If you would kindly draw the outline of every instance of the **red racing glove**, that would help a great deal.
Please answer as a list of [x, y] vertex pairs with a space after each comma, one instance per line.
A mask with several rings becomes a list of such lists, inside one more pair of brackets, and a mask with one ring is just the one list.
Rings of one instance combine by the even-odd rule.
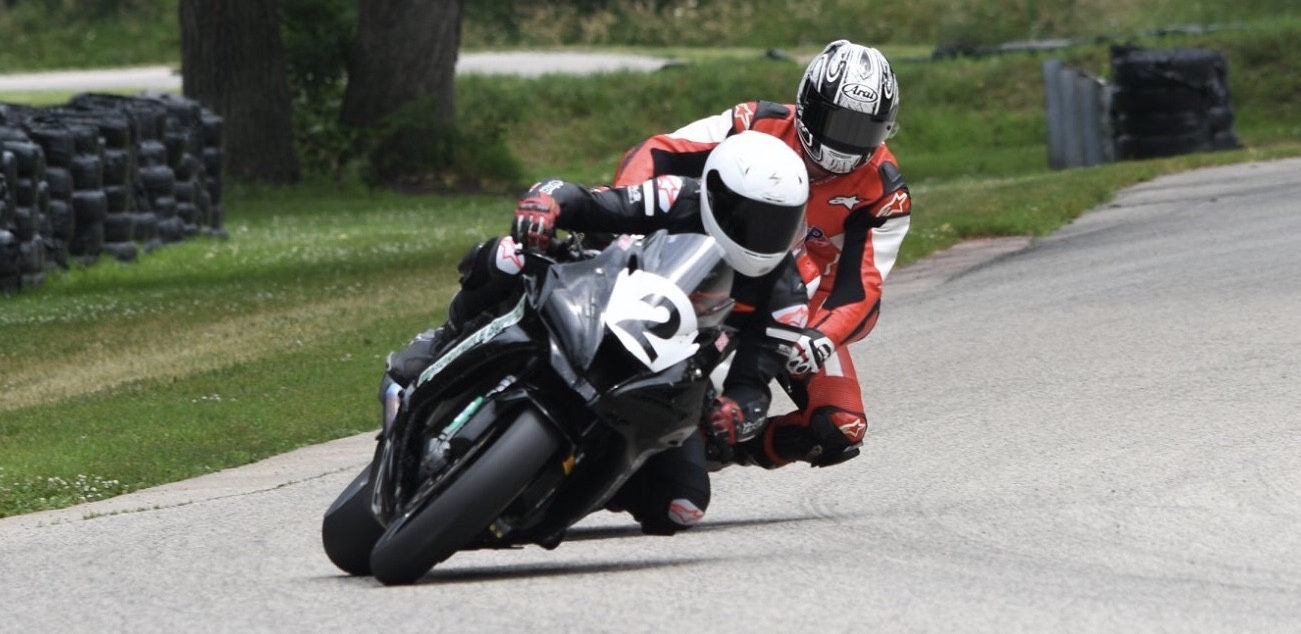
[[556, 225], [560, 210], [558, 204], [552, 196], [541, 191], [525, 197], [518, 202], [515, 209], [515, 217], [511, 234], [514, 239], [527, 247], [539, 249], [544, 251], [550, 246], [551, 240], [555, 237]]
[[733, 447], [738, 441], [738, 431], [745, 426], [745, 417], [743, 409], [734, 399], [724, 396], [718, 396], [714, 401], [707, 416], [708, 427], [707, 434], [714, 445]]
[[736, 455], [735, 447], [758, 436], [766, 420], [762, 405], [754, 404], [743, 406], [734, 399], [726, 396], [718, 396], [713, 401], [702, 425], [706, 436], [707, 454], [712, 459], [722, 462], [732, 462]]

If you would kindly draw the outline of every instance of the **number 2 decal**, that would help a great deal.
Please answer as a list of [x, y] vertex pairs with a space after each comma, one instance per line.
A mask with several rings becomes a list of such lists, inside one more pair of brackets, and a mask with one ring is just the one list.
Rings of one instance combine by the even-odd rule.
[[618, 337], [627, 350], [653, 371], [663, 370], [693, 355], [699, 346], [694, 341], [697, 329], [696, 316], [688, 297], [677, 285], [665, 278], [640, 270], [630, 273], [625, 270], [620, 272], [603, 318], [607, 327]]

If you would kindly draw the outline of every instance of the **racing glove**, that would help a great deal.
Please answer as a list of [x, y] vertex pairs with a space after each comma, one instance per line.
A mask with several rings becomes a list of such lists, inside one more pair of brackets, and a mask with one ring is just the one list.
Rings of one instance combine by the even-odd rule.
[[559, 205], [552, 196], [543, 192], [537, 192], [523, 198], [516, 204], [514, 221], [511, 234], [516, 241], [530, 248], [545, 250], [549, 247], [556, 232], [556, 223], [560, 213]]
[[834, 345], [830, 339], [814, 328], [806, 328], [789, 344], [786, 365], [786, 369], [792, 375], [798, 377], [817, 373], [823, 366], [826, 360], [831, 357], [834, 352]]
[[707, 451], [711, 457], [721, 462], [730, 462], [734, 456], [733, 448], [739, 443], [755, 438], [759, 433], [765, 419], [759, 405], [744, 407], [735, 400], [726, 396], [715, 397], [705, 418], [703, 426], [707, 442]]

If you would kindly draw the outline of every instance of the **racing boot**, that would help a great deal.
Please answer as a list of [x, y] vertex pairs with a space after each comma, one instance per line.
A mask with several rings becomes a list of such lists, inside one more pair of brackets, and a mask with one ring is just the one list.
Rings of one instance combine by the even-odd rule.
[[814, 412], [806, 423], [798, 411], [771, 418], [767, 427], [761, 436], [738, 447], [756, 464], [771, 469], [797, 461], [807, 462], [812, 466], [823, 467], [841, 463], [858, 456], [866, 427], [866, 420], [861, 416], [832, 407], [824, 407]]

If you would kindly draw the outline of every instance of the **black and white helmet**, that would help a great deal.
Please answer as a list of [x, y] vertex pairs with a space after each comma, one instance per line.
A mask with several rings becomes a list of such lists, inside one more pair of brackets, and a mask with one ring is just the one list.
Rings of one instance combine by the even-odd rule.
[[849, 173], [867, 161], [879, 145], [894, 132], [899, 102], [897, 80], [887, 60], [877, 49], [839, 40], [829, 44], [808, 66], [797, 90], [796, 107], [796, 127], [798, 136], [808, 158], [823, 169], [835, 174]]
[[808, 175], [804, 164], [795, 151], [775, 137], [758, 131], [743, 131], [725, 139], [712, 150], [705, 163], [700, 191], [702, 221], [705, 229], [722, 247], [725, 259], [737, 272], [750, 277], [762, 276], [776, 267], [790, 250], [796, 238], [802, 237], [808, 192]]

